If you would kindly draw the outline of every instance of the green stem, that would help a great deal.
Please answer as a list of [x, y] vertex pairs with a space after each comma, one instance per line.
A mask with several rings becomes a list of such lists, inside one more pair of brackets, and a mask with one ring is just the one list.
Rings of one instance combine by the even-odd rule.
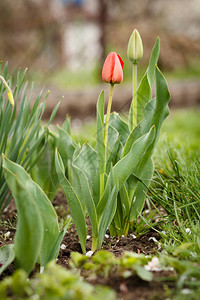
[[100, 200], [102, 198], [104, 191], [104, 173], [100, 174]]
[[92, 237], [92, 249], [91, 249], [94, 253], [97, 249], [97, 237]]
[[105, 150], [104, 167], [102, 175], [101, 173], [100, 176], [100, 199], [103, 195], [104, 191], [104, 174], [106, 170], [107, 151], [108, 137], [108, 128], [110, 115], [112, 102], [113, 92], [114, 84], [111, 83], [110, 89], [110, 93], [109, 98], [107, 109], [106, 118], [104, 132], [104, 142]]
[[113, 93], [114, 84], [111, 83], [110, 90], [109, 100], [108, 103], [106, 117], [105, 125], [104, 134], [104, 138], [105, 152], [107, 155], [107, 145], [108, 133], [108, 129], [110, 114], [112, 101]]
[[133, 119], [132, 129], [136, 127], [137, 123], [137, 64], [133, 64], [133, 117], [132, 121]]
[[131, 132], [136, 126], [137, 124], [137, 64], [133, 64], [132, 80], [133, 96], [130, 109], [129, 116], [129, 128]]

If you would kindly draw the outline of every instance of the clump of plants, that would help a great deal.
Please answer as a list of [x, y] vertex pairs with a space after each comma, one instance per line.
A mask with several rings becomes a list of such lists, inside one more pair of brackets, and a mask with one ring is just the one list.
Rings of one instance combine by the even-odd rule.
[[[110, 84], [110, 93], [105, 116], [104, 92], [102, 91], [97, 102], [96, 135], [96, 148], [86, 143], [81, 146], [75, 142], [70, 134], [69, 126], [58, 127], [57, 148], [55, 159], [57, 173], [60, 183], [67, 198], [72, 217], [78, 233], [83, 253], [86, 253], [86, 238], [87, 234], [86, 215], [89, 216], [92, 227], [92, 251], [100, 249], [107, 229], [109, 228], [111, 235], [119, 236], [128, 234], [130, 224], [138, 217], [143, 208], [147, 191], [154, 171], [152, 157], [155, 146], [158, 140], [161, 126], [169, 112], [168, 105], [170, 97], [166, 81], [164, 77], [157, 66], [160, 48], [159, 38], [157, 39], [152, 51], [147, 69], [139, 84], [137, 82], [137, 66], [143, 55], [143, 47], [141, 38], [137, 30], [134, 30], [129, 40], [127, 54], [133, 66], [133, 96], [127, 120], [122, 119], [119, 114], [115, 112], [111, 113], [111, 108], [114, 86], [121, 83], [123, 79], [123, 61], [117, 53], [111, 52], [106, 59], [102, 71], [102, 77], [104, 81]], [[154, 79], [156, 83], [156, 95], [152, 100], [152, 90]]]
[[[47, 143], [49, 132], [48, 127], [54, 119], [59, 103], [53, 111], [47, 125], [44, 128], [40, 123], [46, 106], [45, 100], [48, 94], [45, 96], [44, 101], [41, 101], [42, 93], [36, 98], [30, 110], [31, 100], [31, 91], [28, 97], [27, 92], [28, 84], [24, 82], [26, 70], [23, 73], [19, 70], [16, 77], [16, 83], [13, 93], [11, 88], [13, 83], [13, 78], [7, 79], [7, 63], [2, 72], [0, 90], [0, 155], [0, 213], [2, 214], [13, 196], [15, 200], [18, 215], [17, 224], [17, 229], [14, 241], [14, 244], [7, 245], [0, 248], [0, 272], [1, 274], [14, 259], [16, 267], [23, 268], [27, 273], [31, 272], [37, 261], [41, 266], [42, 270], [49, 261], [57, 256], [60, 244], [66, 231], [69, 222], [66, 223], [66, 227], [60, 231], [58, 223], [58, 218], [54, 209], [51, 203], [44, 192], [31, 178], [29, 174], [43, 154]], [[7, 101], [5, 91], [10, 102]]]
[[[100, 249], [106, 232], [108, 228], [112, 236], [128, 235], [130, 225], [140, 214], [144, 206], [146, 194], [154, 171], [152, 156], [159, 137], [161, 126], [169, 112], [168, 105], [170, 97], [166, 81], [163, 75], [157, 66], [160, 48], [159, 38], [155, 42], [146, 72], [138, 85], [137, 78], [137, 72], [138, 64], [143, 55], [143, 47], [141, 38], [137, 30], [134, 30], [129, 40], [127, 54], [133, 68], [133, 95], [127, 120], [121, 118], [119, 114], [115, 112], [111, 113], [113, 93], [115, 84], [120, 84], [123, 80], [123, 62], [120, 56], [115, 52], [111, 52], [106, 59], [102, 71], [102, 79], [110, 85], [110, 93], [105, 115], [104, 91], [101, 92], [97, 102], [96, 133], [96, 144], [94, 148], [86, 142], [81, 146], [71, 136], [69, 118], [65, 121], [62, 127], [57, 126], [57, 133], [49, 133], [47, 128], [41, 129], [40, 120], [44, 109], [39, 104], [39, 97], [30, 112], [30, 97], [27, 101], [26, 94], [20, 104], [17, 116], [16, 113], [16, 103], [13, 111], [9, 103], [2, 107], [1, 116], [7, 116], [9, 127], [4, 120], [2, 130], [4, 137], [1, 141], [2, 145], [1, 168], [5, 184], [9, 188], [16, 203], [18, 214], [17, 229], [13, 245], [6, 245], [0, 249], [1, 273], [14, 259], [16, 267], [24, 269], [29, 275], [37, 262], [42, 273], [49, 261], [57, 257], [59, 250], [60, 244], [66, 232], [69, 222], [60, 230], [58, 224], [58, 218], [49, 197], [55, 193], [59, 183], [65, 193], [72, 218], [76, 228], [83, 253], [86, 253], [87, 224], [86, 220], [89, 215], [92, 231], [92, 252]], [[52, 176], [49, 180], [55, 179], [54, 185], [43, 180], [43, 176], [37, 175], [40, 170], [40, 164], [36, 172], [33, 168], [34, 164], [44, 158], [46, 151], [50, 151]], [[13, 98], [19, 97], [19, 89], [22, 85], [24, 74], [16, 87]], [[152, 91], [154, 80], [156, 85], [156, 96], [152, 99]], [[10, 156], [14, 148], [19, 143], [19, 151]], [[41, 174], [47, 173], [48, 168], [43, 168], [41, 163]], [[48, 124], [52, 121], [57, 109], [56, 106]], [[32, 171], [33, 177], [41, 186], [36, 183], [27, 172]], [[45, 188], [44, 192], [41, 187]]]

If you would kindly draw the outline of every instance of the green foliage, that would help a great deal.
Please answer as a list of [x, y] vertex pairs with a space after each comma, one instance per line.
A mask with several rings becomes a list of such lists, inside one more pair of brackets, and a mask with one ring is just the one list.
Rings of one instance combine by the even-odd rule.
[[[7, 97], [4, 97], [5, 93], [5, 89], [4, 85], [0, 83], [0, 213], [1, 215], [11, 199], [12, 195], [6, 197], [8, 194], [8, 188], [3, 174], [2, 165], [2, 159], [1, 154], [3, 153], [11, 160], [23, 166], [28, 171], [30, 171], [40, 157], [45, 147], [46, 143], [42, 143], [48, 131], [48, 126], [42, 130], [41, 125], [41, 119], [45, 109], [46, 104], [45, 101], [40, 102], [42, 95], [42, 91], [33, 104], [31, 111], [30, 108], [33, 86], [31, 87], [30, 96], [27, 95], [28, 87], [28, 83], [24, 83], [26, 73], [26, 69], [23, 74], [19, 68], [16, 76], [13, 96], [14, 94], [15, 103], [13, 109], [8, 101], [6, 101]], [[2, 70], [2, 63], [0, 63], [0, 72], [8, 83], [11, 88], [13, 84], [12, 76], [8, 79], [7, 63]], [[48, 125], [52, 122], [59, 104], [58, 104], [52, 113]], [[38, 155], [33, 158], [34, 154], [39, 147], [40, 149]], [[47, 93], [43, 100], [47, 99], [48, 93]]]
[[11, 264], [15, 257], [14, 248], [13, 250], [13, 245], [11, 244], [7, 245], [6, 245], [0, 248], [0, 259], [1, 265], [0, 270], [0, 274]]
[[60, 244], [67, 229], [68, 223], [63, 231], [59, 232], [58, 219], [55, 210], [47, 197], [40, 187], [34, 182], [23, 168], [23, 167], [10, 161], [4, 155], [3, 160], [3, 166], [5, 178], [15, 200], [17, 208], [18, 214], [17, 230], [15, 235], [14, 248], [16, 266], [23, 269], [29, 274], [37, 261], [40, 263], [41, 267], [45, 267], [50, 260], [56, 258], [58, 254]]
[[105, 250], [100, 250], [93, 255], [90, 260], [87, 256], [74, 252], [71, 253], [71, 260], [70, 264], [72, 268], [80, 268], [94, 274], [108, 278], [113, 272], [119, 276], [123, 278], [127, 278], [136, 274], [139, 277], [143, 280], [147, 281], [151, 281], [153, 278], [152, 273], [146, 270], [144, 267], [151, 259], [151, 257], [146, 257], [142, 254], [138, 254], [130, 252], [124, 252], [120, 258], [116, 258], [113, 253]]
[[43, 140], [40, 147], [37, 150], [34, 155], [35, 159], [38, 156], [41, 151], [41, 149], [43, 149], [43, 153], [40, 158], [32, 169], [31, 172], [31, 176], [34, 181], [39, 184], [42, 189], [50, 200], [53, 201], [55, 195], [57, 191], [59, 186], [59, 182], [57, 174], [55, 168], [55, 157], [54, 152], [56, 147], [55, 143], [55, 139], [53, 135], [48, 134]]
[[[85, 252], [86, 234], [85, 211], [88, 213], [92, 227], [92, 251], [100, 248], [107, 229], [110, 225], [111, 234], [115, 234], [120, 235], [128, 233], [130, 221], [134, 221], [140, 213], [144, 205], [145, 196], [153, 174], [153, 170], [152, 155], [159, 136], [161, 126], [168, 113], [169, 93], [165, 79], [159, 70], [156, 65], [158, 59], [160, 44], [157, 38], [146, 73], [142, 79], [138, 89], [140, 112], [140, 117], [141, 121], [131, 132], [127, 123], [120, 118], [116, 113], [111, 114], [108, 129], [108, 146], [105, 142], [105, 136], [107, 132], [104, 127], [104, 92], [101, 92], [97, 104], [97, 120], [96, 149], [92, 148], [89, 144], [85, 143], [82, 147], [73, 140], [69, 131], [69, 126], [67, 126], [67, 131], [63, 128], [58, 127], [57, 143], [60, 154], [56, 152], [56, 168], [59, 179], [67, 198], [72, 216], [77, 229], [83, 252]], [[155, 74], [156, 80], [156, 98], [151, 100], [151, 92]]]
[[67, 270], [57, 265], [53, 262], [50, 262], [47, 267], [43, 274], [37, 274], [36, 277], [29, 280], [26, 272], [22, 270], [18, 270], [10, 277], [5, 278], [0, 284], [0, 298], [3, 300], [7, 300], [13, 298], [17, 300], [26, 299], [52, 300], [58, 300], [62, 299], [77, 300], [77, 299], [84, 300], [99, 300], [103, 299], [114, 300], [116, 299], [115, 292], [108, 287], [96, 286], [95, 287], [84, 281], [82, 279], [78, 274]]
[[[111, 116], [110, 124], [120, 133], [120, 136], [126, 136], [123, 133], [125, 127], [127, 139], [120, 141], [124, 147], [123, 150], [123, 156], [129, 153], [132, 144], [144, 134], [148, 132], [151, 126], [155, 126], [156, 136], [154, 140], [145, 151], [141, 152], [143, 156], [137, 163], [126, 183], [118, 196], [118, 204], [116, 213], [111, 230], [112, 234], [127, 234], [130, 222], [135, 220], [141, 212], [144, 205], [145, 196], [153, 174], [153, 170], [152, 155], [159, 136], [161, 126], [168, 113], [168, 104], [170, 97], [167, 85], [163, 76], [155, 65], [157, 61], [159, 52], [159, 40], [157, 40], [152, 53], [146, 75], [144, 75], [138, 88], [139, 107], [140, 116], [138, 113], [138, 118], [144, 118], [130, 133], [124, 121], [123, 121], [116, 115]], [[156, 98], [151, 100], [151, 92], [154, 76], [154, 71], [156, 76]], [[131, 111], [129, 113], [130, 116]]]

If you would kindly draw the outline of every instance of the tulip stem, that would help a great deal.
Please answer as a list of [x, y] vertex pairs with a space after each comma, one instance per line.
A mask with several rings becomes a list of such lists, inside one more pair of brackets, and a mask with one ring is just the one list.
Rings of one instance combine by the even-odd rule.
[[133, 127], [132, 129], [136, 127], [137, 123], [137, 64], [133, 64]]
[[111, 83], [110, 88], [110, 92], [108, 104], [107, 108], [106, 119], [105, 123], [104, 136], [105, 154], [106, 153], [107, 155], [107, 147], [108, 133], [108, 129], [110, 114], [112, 101], [113, 93], [114, 84]]
[[137, 64], [133, 64], [132, 80], [133, 96], [130, 110], [129, 117], [129, 126], [131, 132], [136, 126], [137, 124]]
[[101, 175], [100, 173], [100, 199], [103, 195], [104, 191], [104, 174], [106, 170], [107, 151], [108, 137], [108, 128], [110, 115], [112, 102], [113, 92], [114, 85], [115, 84], [111, 83], [110, 88], [109, 101], [108, 101], [106, 117], [104, 132], [104, 144], [105, 150], [104, 167], [104, 171]]

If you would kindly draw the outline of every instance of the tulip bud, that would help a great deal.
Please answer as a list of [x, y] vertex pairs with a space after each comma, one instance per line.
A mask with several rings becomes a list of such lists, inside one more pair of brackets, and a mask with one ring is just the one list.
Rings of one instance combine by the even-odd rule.
[[102, 78], [105, 82], [113, 84], [118, 84], [122, 82], [123, 80], [123, 69], [124, 63], [119, 55], [115, 52], [111, 52], [107, 57], [104, 63], [102, 71]]
[[127, 50], [127, 55], [129, 59], [133, 64], [137, 64], [141, 59], [143, 56], [143, 47], [142, 40], [139, 33], [135, 28], [134, 30], [130, 37]]

